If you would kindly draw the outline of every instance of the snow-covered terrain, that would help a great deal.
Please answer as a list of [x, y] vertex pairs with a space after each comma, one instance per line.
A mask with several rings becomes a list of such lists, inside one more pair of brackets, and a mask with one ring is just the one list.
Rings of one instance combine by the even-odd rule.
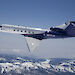
[[62, 59], [65, 61], [60, 61], [60, 64], [59, 61], [56, 65], [56, 63], [54, 64], [52, 63], [54, 59], [53, 60], [51, 59], [35, 59], [37, 60], [33, 59], [26, 58], [20, 57], [12, 57], [10, 56], [11, 57], [7, 56], [3, 57], [5, 56], [0, 56], [0, 75], [56, 75], [57, 72], [58, 74], [59, 75], [60, 74], [61, 75], [61, 73], [68, 73], [75, 74], [75, 60], [73, 59], [68, 60], [64, 59], [66, 60]]

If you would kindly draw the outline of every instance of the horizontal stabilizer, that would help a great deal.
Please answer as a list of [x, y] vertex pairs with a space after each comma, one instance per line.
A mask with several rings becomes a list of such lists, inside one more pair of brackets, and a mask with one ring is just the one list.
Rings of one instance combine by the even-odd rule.
[[40, 40], [33, 38], [29, 37], [25, 37], [28, 48], [30, 52], [34, 51], [39, 44], [40, 42]]

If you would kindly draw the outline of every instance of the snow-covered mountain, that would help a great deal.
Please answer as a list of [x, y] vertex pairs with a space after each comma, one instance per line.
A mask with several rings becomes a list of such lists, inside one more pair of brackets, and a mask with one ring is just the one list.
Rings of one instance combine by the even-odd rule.
[[[0, 75], [54, 75], [58, 74], [62, 75], [59, 73], [65, 73], [63, 74], [68, 73], [75, 74], [75, 60], [73, 59], [67, 59], [69, 60], [65, 59], [60, 59], [62, 60], [57, 62], [56, 59], [33, 59], [25, 57], [24, 58], [22, 57], [18, 57], [4, 56], [0, 56]], [[55, 61], [56, 61], [55, 63], [51, 63]], [[59, 60], [58, 58], [57, 60]], [[65, 61], [62, 61], [63, 60]]]

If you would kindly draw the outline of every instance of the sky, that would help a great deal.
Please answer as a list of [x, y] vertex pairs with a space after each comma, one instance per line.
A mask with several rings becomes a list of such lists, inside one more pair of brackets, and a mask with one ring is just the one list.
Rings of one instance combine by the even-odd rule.
[[[75, 18], [75, 0], [0, 0], [0, 24], [7, 24], [22, 25], [28, 27], [47, 28], [45, 29], [52, 27], [63, 24], [67, 21], [73, 20], [74, 22]], [[41, 57], [52, 58], [69, 57], [67, 58], [71, 57], [75, 57], [75, 38], [59, 39], [49, 39], [41, 41], [40, 45], [39, 46], [34, 52], [30, 53], [29, 52], [26, 45], [25, 37], [20, 35], [4, 33], [0, 32], [0, 54], [11, 54], [20, 55]]]

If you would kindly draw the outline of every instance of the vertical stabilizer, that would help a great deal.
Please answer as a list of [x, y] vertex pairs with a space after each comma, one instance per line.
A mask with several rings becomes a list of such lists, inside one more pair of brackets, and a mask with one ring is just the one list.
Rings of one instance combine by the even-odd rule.
[[71, 21], [70, 23], [69, 21], [69, 24], [66, 28], [65, 30], [69, 36], [75, 37], [75, 21]]

